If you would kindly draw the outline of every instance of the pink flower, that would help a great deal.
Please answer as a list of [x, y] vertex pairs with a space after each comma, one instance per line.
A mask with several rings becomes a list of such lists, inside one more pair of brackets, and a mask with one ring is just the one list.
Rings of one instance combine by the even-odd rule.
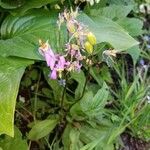
[[64, 70], [66, 63], [64, 56], [59, 56], [58, 58], [58, 62], [56, 66], [57, 69], [60, 70]]
[[56, 78], [57, 80], [57, 74], [56, 69], [53, 69], [50, 75], [50, 78], [55, 80]]
[[52, 50], [49, 44], [48, 45], [48, 40], [46, 43], [42, 43], [42, 41], [39, 41], [40, 43], [39, 51], [41, 55], [43, 55], [47, 63], [47, 67], [48, 65], [51, 69], [51, 71], [54, 67], [56, 60], [55, 55]]
[[56, 60], [55, 55], [50, 52], [52, 50], [50, 50], [44, 53], [44, 55], [45, 59], [47, 63], [47, 67], [48, 65], [52, 71], [53, 70]]

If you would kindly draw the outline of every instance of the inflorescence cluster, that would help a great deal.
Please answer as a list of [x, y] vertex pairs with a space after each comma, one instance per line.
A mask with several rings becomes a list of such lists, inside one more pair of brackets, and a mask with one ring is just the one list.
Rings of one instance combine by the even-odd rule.
[[89, 31], [87, 27], [78, 21], [76, 18], [78, 14], [78, 11], [72, 11], [68, 12], [66, 9], [63, 13], [59, 14], [59, 18], [57, 22], [59, 31], [60, 29], [62, 24], [64, 24], [66, 25], [69, 36], [69, 40], [68, 41], [65, 45], [64, 52], [64, 54], [60, 54], [54, 53], [53, 49], [52, 48], [49, 44], [48, 41], [45, 43], [43, 43], [40, 39], [39, 42], [40, 45], [39, 50], [40, 54], [45, 58], [47, 65], [50, 69], [50, 78], [53, 79], [62, 78], [64, 72], [68, 72], [75, 71], [80, 72], [82, 65], [82, 61], [86, 59], [87, 61], [86, 55], [89, 54], [91, 55], [93, 52], [93, 48], [96, 43], [96, 38], [93, 33]]

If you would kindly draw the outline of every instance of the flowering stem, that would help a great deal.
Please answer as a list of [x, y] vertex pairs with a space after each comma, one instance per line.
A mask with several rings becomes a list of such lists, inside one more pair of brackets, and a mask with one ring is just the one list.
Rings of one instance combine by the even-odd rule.
[[88, 80], [89, 75], [90, 71], [90, 66], [88, 66], [87, 75], [86, 74], [86, 79], [83, 89], [82, 93], [80, 97], [77, 101], [79, 101], [83, 98], [85, 91]]
[[85, 91], [88, 80], [88, 79], [90, 72], [90, 66], [88, 66], [87, 74], [85, 83], [83, 89], [82, 93], [79, 99], [77, 100], [72, 104], [70, 106], [67, 112], [69, 112], [72, 106], [77, 103], [83, 98]]
[[64, 98], [67, 86], [67, 73], [65, 76], [65, 82], [66, 80], [65, 87], [63, 89], [63, 93], [62, 94], [60, 108], [61, 106], [61, 112], [63, 109]]
[[34, 107], [33, 116], [35, 122], [36, 120], [36, 115], [37, 103], [37, 99], [39, 86], [40, 81], [41, 77], [41, 73], [40, 71], [39, 77], [37, 83], [35, 94], [34, 103]]

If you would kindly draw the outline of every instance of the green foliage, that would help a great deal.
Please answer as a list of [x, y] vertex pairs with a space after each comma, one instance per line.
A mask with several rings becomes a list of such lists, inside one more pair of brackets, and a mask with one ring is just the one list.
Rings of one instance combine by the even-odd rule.
[[25, 5], [23, 5], [20, 7], [15, 11], [13, 13], [19, 14], [23, 14], [27, 11], [34, 8], [41, 8], [41, 7], [46, 5], [49, 4], [59, 1], [57, 0], [39, 0], [41, 1], [33, 0], [26, 0], [24, 4]]
[[16, 102], [16, 98], [18, 93], [19, 85], [21, 78], [24, 72], [25, 67], [30, 64], [34, 62], [16, 58], [6, 58], [0, 57], [0, 96], [0, 133], [3, 134], [7, 134], [11, 136], [14, 136], [14, 115]]
[[140, 19], [132, 18], [122, 18], [124, 19], [120, 19], [116, 22], [123, 27], [126, 31], [128, 31], [131, 36], [136, 36], [141, 35], [143, 31], [142, 30], [143, 24], [141, 20]]
[[0, 137], [1, 141], [0, 139], [0, 146], [2, 150], [10, 150], [15, 149], [13, 150], [18, 150], [22, 149], [23, 150], [27, 150], [28, 148], [27, 141], [24, 139], [22, 139], [22, 133], [19, 131], [20, 130], [15, 127], [15, 133], [14, 138], [7, 136], [6, 136], [3, 138]]
[[37, 140], [44, 137], [49, 134], [50, 134], [50, 132], [54, 129], [57, 124], [59, 120], [57, 119], [46, 119], [48, 120], [39, 121], [33, 125], [33, 126], [29, 133], [28, 138], [32, 140]]
[[40, 13], [38, 12], [27, 14], [23, 16], [20, 17], [16, 16], [15, 17], [11, 16], [7, 17], [2, 24], [1, 29], [1, 34], [3, 39], [6, 39], [4, 40], [0, 40], [0, 51], [2, 56], [16, 56], [25, 58], [36, 59], [41, 59], [40, 55], [39, 55], [37, 50], [38, 46], [38, 40], [41, 39], [45, 40], [49, 39], [50, 42], [51, 40], [51, 45], [55, 47], [57, 46], [55, 42], [56, 38], [56, 30], [55, 26], [56, 22], [56, 17], [55, 19], [54, 15], [49, 15], [48, 12], [44, 11], [44, 12], [41, 11]]
[[[21, 150], [32, 149], [32, 140], [39, 149], [44, 149], [48, 147], [51, 150], [117, 150], [122, 143], [120, 135], [127, 130], [132, 135], [146, 140], [150, 140], [150, 132], [149, 128], [150, 122], [150, 107], [148, 103], [149, 89], [148, 65], [149, 53], [144, 50], [149, 41], [140, 41], [143, 45], [139, 47], [138, 37], [145, 33], [143, 30], [143, 21], [147, 16], [135, 11], [140, 3], [134, 0], [102, 0], [97, 4], [90, 6], [86, 3], [79, 2], [80, 9], [84, 7], [82, 13], [79, 13], [77, 20], [86, 27], [88, 31], [92, 32], [96, 37], [96, 45], [93, 46], [94, 50], [92, 54], [87, 54], [82, 45], [87, 39], [80, 39], [83, 43], [79, 45], [78, 41], [74, 41], [63, 23], [60, 31], [57, 23], [58, 17], [58, 13], [62, 12], [64, 8], [70, 9], [71, 5], [73, 10], [76, 6], [73, 1], [43, 0], [0, 0], [0, 10], [1, 14], [0, 21], [0, 150]], [[65, 70], [61, 79], [61, 69], [58, 80], [51, 80], [49, 77], [50, 71], [50, 67], [45, 67], [46, 65], [41, 55], [38, 50], [40, 38], [44, 43], [48, 40], [52, 49], [60, 55], [64, 53], [66, 48], [65, 44], [72, 41], [79, 46], [83, 55], [82, 66], [82, 70], [79, 72]], [[145, 54], [146, 60], [143, 65], [138, 63], [141, 50]], [[133, 66], [130, 60], [124, 59], [126, 54], [130, 54], [133, 60]], [[105, 51], [110, 52], [105, 60]], [[14, 125], [22, 129], [22, 134]], [[118, 50], [114, 54], [112, 50]], [[25, 99], [22, 102], [21, 98]], [[17, 108], [16, 105], [16, 98], [17, 100]], [[28, 131], [29, 127], [32, 130]], [[24, 140], [21, 136], [24, 135]], [[28, 140], [29, 146], [27, 144]]]
[[87, 15], [83, 14], [84, 15], [80, 15], [80, 19], [83, 23], [88, 25], [90, 30], [94, 33], [97, 38], [97, 42], [99, 43], [103, 42], [107, 42], [113, 46], [113, 48], [114, 48], [120, 51], [123, 50], [125, 50], [133, 46], [138, 44], [138, 42], [133, 39], [123, 28], [111, 20], [107, 18], [100, 16], [89, 18]]
[[93, 98], [93, 94], [91, 92], [85, 93], [85, 94], [82, 100], [81, 101], [81, 108], [84, 113], [88, 116], [96, 116], [100, 113], [101, 113], [103, 108], [104, 108], [105, 105], [108, 97], [107, 85], [104, 83], [102, 87], [102, 89], [98, 90], [98, 91]]
[[125, 18], [130, 12], [133, 8], [133, 5], [124, 6], [124, 5], [119, 6], [117, 5], [109, 5], [111, 6], [103, 7], [100, 9], [91, 9], [90, 11], [90, 15], [95, 16], [95, 17], [100, 15], [101, 16], [105, 16], [103, 17], [109, 18], [113, 20], [117, 20], [123, 18]]
[[86, 81], [84, 73], [82, 71], [79, 73], [74, 72], [71, 74], [71, 78], [77, 81], [78, 83], [78, 85], [75, 92], [75, 99], [79, 99], [82, 95], [82, 93], [84, 89], [84, 85]]

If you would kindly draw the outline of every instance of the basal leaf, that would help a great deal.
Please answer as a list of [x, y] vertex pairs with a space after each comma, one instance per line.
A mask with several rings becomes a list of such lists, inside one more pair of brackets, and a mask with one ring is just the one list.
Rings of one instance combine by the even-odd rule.
[[91, 18], [84, 14], [83, 14], [79, 16], [79, 20], [85, 24], [88, 25], [89, 29], [94, 33], [97, 39], [97, 43], [106, 42], [107, 42], [112, 45], [115, 49], [120, 50], [125, 50], [138, 44], [138, 42], [131, 37], [123, 28], [116, 23], [114, 22], [110, 19], [103, 17], [100, 16], [94, 17]]
[[29, 133], [28, 138], [31, 140], [37, 140], [41, 138], [42, 138], [47, 135], [54, 129], [58, 122], [59, 121], [57, 117], [56, 119], [47, 119], [42, 121], [38, 121], [32, 128]]
[[104, 106], [106, 102], [108, 97], [108, 93], [109, 93], [107, 89], [107, 86], [104, 82], [103, 86], [96, 94], [93, 98], [89, 97], [86, 99], [84, 96], [82, 101], [81, 99], [81, 104], [80, 102], [83, 111], [86, 115], [91, 116], [95, 116], [100, 113], [101, 113]]
[[31, 61], [27, 61], [20, 59], [16, 59], [4, 58], [0, 57], [0, 134], [5, 134], [9, 135], [13, 137], [14, 135], [14, 113], [15, 109], [16, 99], [18, 92], [19, 84], [24, 71], [25, 67], [26, 66], [32, 63]]
[[14, 138], [7, 136], [5, 136], [3, 140], [2, 138], [0, 141], [0, 148], [1, 146], [3, 150], [27, 150], [28, 148], [28, 146], [27, 141], [26, 141], [22, 139], [22, 135], [20, 131], [15, 126], [15, 134]]

